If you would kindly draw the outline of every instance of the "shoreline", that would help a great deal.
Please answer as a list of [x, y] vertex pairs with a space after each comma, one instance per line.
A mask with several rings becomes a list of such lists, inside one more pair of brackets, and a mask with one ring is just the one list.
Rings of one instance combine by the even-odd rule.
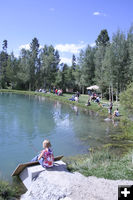
[[[132, 169], [131, 156], [131, 152], [129, 151], [133, 146], [131, 142], [131, 146], [127, 148], [129, 149], [128, 150], [125, 155], [126, 157], [124, 161], [124, 154], [117, 163], [117, 158], [115, 161], [111, 154], [112, 144], [107, 144], [105, 149], [104, 147], [101, 149], [97, 149], [91, 152], [87, 156], [84, 161], [80, 158], [75, 159], [76, 155], [75, 157], [74, 155], [74, 159], [71, 158], [67, 160], [67, 164], [68, 168], [71, 172], [77, 171], [86, 176], [94, 176], [98, 177], [103, 178], [103, 177], [109, 179], [111, 176], [114, 177], [116, 173], [121, 173], [121, 177], [123, 177], [122, 173], [124, 173], [124, 176], [127, 177], [127, 181], [128, 179], [128, 173], [132, 173], [133, 167]], [[59, 102], [71, 105], [74, 105], [81, 108], [82, 109], [89, 110], [93, 112], [97, 112], [99, 116], [103, 117], [107, 117], [108, 114], [105, 108], [102, 108], [97, 105], [98, 104], [92, 103], [92, 105], [88, 107], [83, 104], [83, 102], [78, 102], [80, 103], [70, 101], [67, 96], [56, 96], [55, 94], [51, 93], [46, 94], [38, 92], [25, 91], [17, 90], [6, 90], [1, 89], [0, 92], [3, 93], [10, 93], [26, 95], [39, 96], [45, 97], [50, 99], [51, 100], [56, 101], [60, 101]], [[120, 145], [120, 141], [127, 141], [130, 139], [132, 139], [132, 135], [125, 135], [125, 133], [123, 133], [116, 135], [112, 136], [116, 142]], [[121, 118], [119, 122], [123, 123], [124, 118]], [[133, 178], [131, 174], [130, 175], [131, 179], [130, 180], [133, 180]], [[122, 168], [120, 168], [119, 169], [120, 165], [122, 165]], [[123, 148], [123, 145], [120, 147], [118, 148]], [[126, 131], [128, 131], [128, 126]], [[118, 168], [118, 172], [116, 169]], [[106, 166], [107, 168], [103, 167]], [[116, 178], [118, 178], [117, 175]]]
[[[10, 93], [35, 96], [40, 96], [48, 98], [53, 101], [58, 101], [65, 104], [70, 105], [76, 106], [86, 111], [96, 112], [98, 116], [103, 118], [104, 119], [108, 119], [108, 114], [107, 107], [102, 107], [100, 106], [96, 103], [92, 102], [91, 105], [92, 106], [86, 106], [85, 104], [88, 98], [88, 95], [81, 95], [79, 99], [79, 102], [71, 101], [69, 100], [69, 96], [70, 98], [72, 94], [68, 93], [64, 93], [64, 95], [62, 96], [56, 96], [55, 94], [51, 93], [45, 93], [30, 91], [17, 90], [7, 89], [0, 89], [0, 92], [3, 93]], [[122, 116], [118, 119], [118, 118], [111, 119], [112, 123], [119, 121], [119, 127], [120, 133], [117, 135], [113, 135], [111, 136], [114, 141], [117, 141], [117, 145], [112, 143], [110, 144], [106, 144], [102, 147], [105, 148], [117, 147], [115, 146], [117, 146], [121, 148], [121, 144], [118, 143], [122, 140], [122, 144], [125, 139], [126, 144], [124, 144], [124, 148], [131, 147], [133, 147], [131, 141], [133, 142], [133, 133], [132, 129], [133, 127], [131, 119], [127, 118], [129, 117], [125, 115], [125, 113], [122, 107], [121, 112]], [[114, 107], [116, 107], [115, 101], [114, 103]], [[127, 144], [128, 142], [126, 141], [130, 141], [129, 145]], [[106, 99], [106, 104], [108, 104], [108, 102]], [[105, 103], [103, 100], [102, 103]]]
[[[67, 98], [67, 97], [63, 95], [64, 96], [56, 96], [55, 94], [51, 93], [46, 93], [38, 92], [30, 91], [18, 90], [4, 89], [0, 89], [0, 92], [7, 93], [21, 94], [25, 95], [40, 96], [46, 97], [52, 100], [57, 100], [63, 103], [74, 105], [76, 105], [78, 107], [83, 108], [87, 110], [95, 111], [96, 112], [100, 111], [99, 114], [101, 114], [101, 116], [103, 116], [103, 112], [101, 113], [101, 109], [102, 111], [106, 109], [103, 108], [102, 110], [101, 107], [95, 105], [87, 106], [79, 101], [79, 103], [75, 102], [76, 101], [71, 101], [68, 99]], [[108, 115], [104, 115], [105, 117]], [[66, 92], [65, 94], [67, 94]], [[87, 94], [86, 96], [88, 96]]]

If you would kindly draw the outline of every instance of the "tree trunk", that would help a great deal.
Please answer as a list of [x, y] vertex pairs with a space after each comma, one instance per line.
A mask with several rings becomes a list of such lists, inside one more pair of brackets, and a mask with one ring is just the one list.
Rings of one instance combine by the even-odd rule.
[[31, 91], [31, 83], [29, 83], [29, 91]]
[[84, 86], [82, 86], [82, 94], [84, 94]]
[[117, 83], [116, 95], [116, 102], [118, 102], [118, 85]]
[[101, 92], [101, 101], [103, 97], [102, 89]]
[[112, 83], [112, 89], [111, 87], [112, 90], [111, 91], [112, 101], [113, 103], [113, 85]]
[[44, 79], [44, 89], [46, 89], [46, 81]]
[[110, 92], [111, 94], [110, 88], [110, 84], [109, 86], [109, 101], [111, 98]]

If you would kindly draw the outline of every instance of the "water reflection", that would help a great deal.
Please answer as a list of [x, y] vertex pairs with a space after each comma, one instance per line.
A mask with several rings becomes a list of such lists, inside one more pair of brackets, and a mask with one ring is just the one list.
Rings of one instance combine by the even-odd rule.
[[74, 106], [71, 106], [72, 110], [74, 111], [77, 116], [78, 114], [78, 108], [75, 104]]

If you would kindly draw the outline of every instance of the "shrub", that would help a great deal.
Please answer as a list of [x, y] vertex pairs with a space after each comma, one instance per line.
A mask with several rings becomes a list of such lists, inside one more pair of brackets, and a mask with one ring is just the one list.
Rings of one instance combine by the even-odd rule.
[[9, 184], [8, 182], [4, 181], [0, 181], [0, 200], [13, 200], [17, 199], [20, 195], [19, 194], [19, 190], [15, 185], [15, 187]]

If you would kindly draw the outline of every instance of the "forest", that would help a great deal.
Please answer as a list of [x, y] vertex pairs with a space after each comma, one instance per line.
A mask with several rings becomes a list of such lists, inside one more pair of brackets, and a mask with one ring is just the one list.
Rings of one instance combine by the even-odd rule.
[[58, 88], [62, 88], [64, 93], [68, 89], [79, 90], [83, 95], [86, 91], [86, 87], [97, 84], [100, 88], [101, 95], [109, 98], [113, 97], [118, 101], [119, 94], [123, 91], [125, 91], [128, 85], [133, 82], [133, 24], [126, 33], [120, 30], [113, 34], [111, 40], [106, 29], [101, 30], [95, 42], [96, 44], [94, 48], [88, 45], [86, 49], [80, 51], [79, 57], [76, 57], [73, 53], [72, 58], [72, 62], [71, 67], [64, 63], [60, 63], [60, 56], [58, 50], [55, 49], [53, 45], [45, 45], [41, 48], [38, 40], [36, 37], [32, 39], [29, 50], [21, 49], [19, 57], [15, 57], [13, 53], [14, 52], [8, 53], [8, 41], [4, 40], [2, 44], [2, 48], [0, 52], [0, 88], [4, 89], [8, 88], [24, 90], [31, 90], [33, 91], [39, 88], [52, 89], [54, 86]]

